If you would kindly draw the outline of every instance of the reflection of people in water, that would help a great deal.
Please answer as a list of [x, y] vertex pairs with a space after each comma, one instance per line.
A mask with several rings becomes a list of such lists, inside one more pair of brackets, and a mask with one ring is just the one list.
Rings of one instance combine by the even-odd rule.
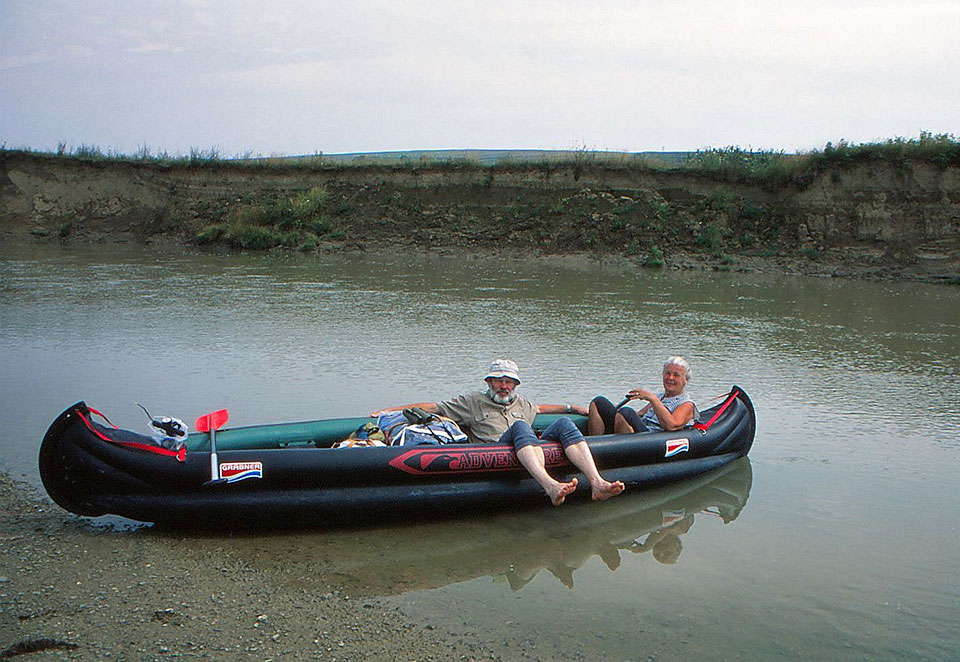
[[618, 548], [614, 545], [605, 541], [600, 542], [587, 537], [576, 549], [559, 549], [546, 564], [539, 563], [528, 566], [512, 566], [506, 575], [507, 580], [512, 590], [517, 591], [531, 581], [544, 567], [565, 586], [570, 589], [574, 588], [573, 572], [583, 566], [589, 559], [595, 555], [601, 559], [610, 571], [615, 571], [619, 566], [621, 561]]
[[[658, 563], [668, 565], [677, 564], [683, 549], [682, 537], [690, 531], [697, 515], [710, 515], [727, 524], [735, 520], [745, 506], [752, 482], [749, 462], [745, 461], [720, 471], [720, 476], [699, 478], [699, 487], [692, 489], [676, 485], [666, 489], [681, 492], [676, 495], [657, 499], [647, 507], [641, 506], [643, 500], [639, 494], [634, 506], [627, 499], [618, 503], [625, 508], [625, 514], [607, 522], [598, 522], [589, 517], [589, 524], [571, 529], [569, 520], [565, 520], [561, 534], [552, 527], [547, 527], [537, 533], [530, 549], [524, 548], [509, 555], [512, 562], [502, 576], [514, 591], [520, 590], [545, 570], [565, 586], [573, 589], [575, 572], [595, 556], [611, 571], [616, 571], [622, 562], [621, 550], [628, 550], [635, 554], [649, 552]], [[557, 537], [563, 538], [564, 545], [556, 545]]]
[[676, 563], [682, 550], [680, 535], [687, 533], [692, 526], [695, 516], [691, 514], [672, 524], [649, 534], [642, 543], [635, 539], [627, 548], [634, 553], [642, 553], [650, 550], [654, 558], [662, 564], [672, 564]]
[[658, 562], [669, 565], [676, 563], [682, 551], [680, 536], [688, 532], [692, 526], [695, 514], [689, 514], [666, 526], [649, 533], [643, 541], [635, 539], [628, 543], [617, 544], [586, 538], [578, 545], [570, 545], [566, 548], [558, 550], [547, 563], [537, 563], [528, 567], [520, 566], [512, 566], [506, 577], [513, 591], [519, 590], [534, 578], [541, 569], [546, 569], [565, 586], [572, 589], [574, 587], [573, 572], [582, 566], [590, 558], [595, 555], [600, 557], [609, 570], [614, 571], [620, 566], [621, 560], [618, 549], [627, 549], [633, 553], [641, 553], [649, 551]]

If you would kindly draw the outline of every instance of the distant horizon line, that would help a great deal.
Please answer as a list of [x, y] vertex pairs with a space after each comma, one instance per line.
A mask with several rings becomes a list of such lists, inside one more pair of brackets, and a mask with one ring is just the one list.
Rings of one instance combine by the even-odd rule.
[[259, 157], [265, 160], [286, 160], [319, 158], [336, 162], [374, 160], [443, 160], [460, 159], [485, 163], [490, 163], [511, 158], [520, 158], [526, 160], [589, 157], [618, 157], [632, 159], [642, 159], [674, 163], [681, 162], [697, 151], [686, 150], [664, 151], [642, 151], [636, 152], [611, 150], [559, 149], [518, 148], [497, 149], [493, 148], [439, 148], [434, 149], [385, 150], [377, 151], [335, 152], [328, 153], [319, 151], [311, 154], [281, 156]]

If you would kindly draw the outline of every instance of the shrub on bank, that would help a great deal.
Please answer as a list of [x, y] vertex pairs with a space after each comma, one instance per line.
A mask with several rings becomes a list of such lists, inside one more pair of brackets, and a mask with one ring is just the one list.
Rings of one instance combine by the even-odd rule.
[[227, 222], [208, 225], [197, 234], [197, 241], [201, 244], [222, 243], [237, 249], [262, 250], [280, 247], [302, 250], [313, 250], [323, 239], [336, 232], [327, 216], [328, 192], [322, 187], [314, 187], [290, 197], [273, 200], [245, 201], [230, 213]]
[[653, 245], [650, 249], [647, 257], [643, 264], [644, 267], [653, 268], [661, 268], [665, 265], [663, 253], [657, 245]]
[[828, 142], [823, 150], [814, 150], [808, 153], [792, 155], [781, 152], [744, 150], [738, 147], [730, 147], [697, 151], [685, 159], [681, 167], [687, 172], [706, 175], [722, 181], [755, 184], [771, 189], [791, 184], [801, 184], [807, 176], [833, 167], [846, 168], [861, 162], [880, 160], [900, 165], [912, 160], [931, 163], [941, 166], [960, 166], [960, 140], [951, 134], [936, 134], [921, 132], [919, 138], [911, 139], [899, 137], [880, 142], [855, 144], [842, 140], [836, 143]]
[[822, 151], [811, 152], [810, 167], [822, 167], [828, 165], [848, 166], [860, 161], [871, 160], [882, 160], [897, 164], [902, 164], [909, 160], [925, 161], [944, 166], [960, 166], [960, 141], [951, 134], [934, 134], [922, 131], [918, 139], [908, 139], [900, 137], [876, 143], [852, 144], [842, 140], [835, 144], [828, 142]]
[[784, 185], [790, 182], [796, 173], [800, 171], [804, 164], [803, 159], [793, 155], [787, 155], [783, 152], [744, 150], [738, 147], [729, 147], [721, 149], [711, 149], [698, 151], [684, 161], [682, 169], [692, 173], [706, 175], [722, 181], [738, 182], [756, 184], [770, 188]]

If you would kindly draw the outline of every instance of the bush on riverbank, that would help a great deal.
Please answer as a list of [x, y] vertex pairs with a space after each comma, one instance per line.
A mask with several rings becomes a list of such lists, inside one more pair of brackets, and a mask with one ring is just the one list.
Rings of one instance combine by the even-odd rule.
[[198, 243], [202, 245], [220, 242], [237, 249], [267, 250], [276, 247], [281, 247], [307, 251], [315, 249], [323, 238], [335, 238], [337, 232], [333, 227], [327, 213], [329, 194], [324, 187], [314, 187], [297, 195], [271, 200], [256, 200], [250, 196], [230, 211], [226, 222], [207, 225], [197, 236]]
[[852, 144], [842, 140], [835, 145], [828, 142], [823, 151], [814, 151], [810, 156], [810, 167], [822, 169], [828, 166], [849, 166], [861, 161], [880, 160], [902, 165], [908, 161], [924, 161], [943, 166], [960, 166], [960, 140], [950, 134], [932, 134], [928, 132], [921, 132], [919, 139], [908, 139], [900, 137], [876, 143]]
[[781, 152], [743, 150], [738, 147], [731, 147], [698, 151], [684, 160], [682, 168], [688, 172], [705, 175], [730, 182], [750, 183], [773, 189], [791, 184], [802, 184], [810, 175], [831, 168], [848, 168], [860, 163], [871, 161], [883, 161], [900, 166], [909, 161], [929, 162], [942, 167], [960, 166], [960, 140], [950, 134], [934, 134], [922, 131], [918, 139], [896, 138], [881, 142], [856, 144], [841, 140], [837, 143], [828, 142], [823, 150], [814, 150], [808, 153], [792, 155]]

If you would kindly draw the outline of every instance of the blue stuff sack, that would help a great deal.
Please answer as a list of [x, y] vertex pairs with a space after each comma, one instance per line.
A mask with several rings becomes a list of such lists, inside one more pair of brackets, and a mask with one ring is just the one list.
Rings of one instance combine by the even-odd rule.
[[409, 422], [402, 411], [394, 411], [381, 413], [378, 418], [377, 426], [386, 433], [390, 446], [439, 445], [466, 441], [467, 436], [452, 420], [435, 415], [430, 422], [425, 424], [413, 424]]

